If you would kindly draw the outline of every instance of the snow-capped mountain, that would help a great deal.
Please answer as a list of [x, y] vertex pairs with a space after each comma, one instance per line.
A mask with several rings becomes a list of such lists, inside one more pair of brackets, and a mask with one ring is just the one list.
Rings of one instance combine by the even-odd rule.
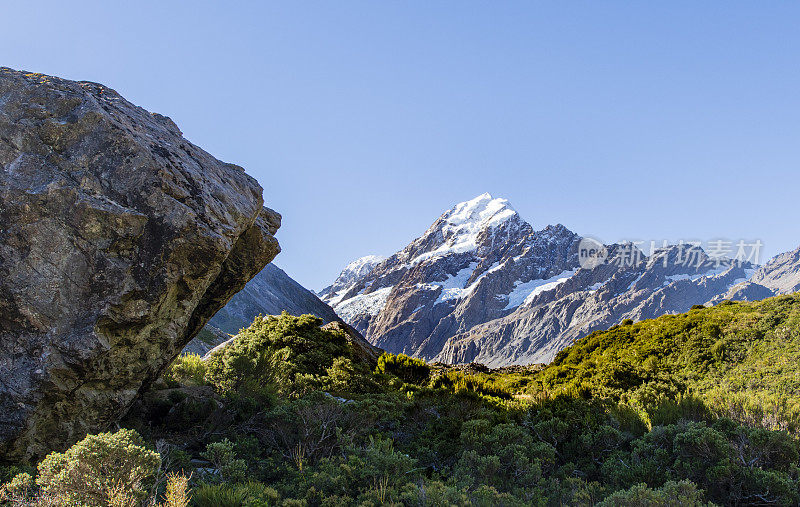
[[560, 279], [568, 276], [578, 268], [577, 249], [578, 236], [558, 224], [535, 232], [504, 199], [495, 199], [486, 193], [471, 200], [459, 204], [442, 215], [425, 233], [402, 250], [374, 266], [366, 275], [356, 279], [348, 286], [323, 296], [323, 300], [330, 302], [341, 317], [360, 331], [367, 332], [375, 345], [393, 351], [400, 351], [430, 358], [438, 354], [447, 339], [478, 324], [509, 314], [536, 289], [545, 290]]
[[364, 277], [370, 273], [378, 264], [387, 258], [375, 255], [369, 255], [360, 258], [347, 265], [332, 284], [318, 292], [318, 296], [325, 300], [330, 304], [334, 305], [341, 301], [347, 290], [359, 279]]
[[[457, 205], [440, 216], [424, 234], [387, 259], [359, 260], [347, 267], [334, 284], [320, 294], [343, 319], [365, 335], [370, 342], [390, 352], [401, 352], [430, 360], [458, 363], [477, 361], [492, 366], [549, 361], [560, 350], [593, 330], [608, 327], [628, 318], [636, 320], [687, 311], [694, 305], [718, 301], [759, 274], [750, 263], [709, 258], [700, 248], [682, 245], [657, 250], [648, 258], [632, 245], [608, 245], [609, 258], [627, 260], [582, 268], [577, 255], [582, 238], [559, 223], [536, 231], [504, 200], [485, 194]], [[759, 285], [770, 296], [775, 290]], [[756, 294], [759, 288], [751, 288], [749, 293]]]

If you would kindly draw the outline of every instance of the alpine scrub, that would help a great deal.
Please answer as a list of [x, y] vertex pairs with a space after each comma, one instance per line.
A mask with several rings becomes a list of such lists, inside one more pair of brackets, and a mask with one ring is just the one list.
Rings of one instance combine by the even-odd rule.
[[[259, 318], [227, 345], [202, 362], [192, 356], [180, 357], [165, 374], [165, 379], [124, 422], [142, 433], [143, 440], [128, 432], [130, 454], [112, 454], [141, 472], [116, 471], [126, 496], [139, 502], [164, 498], [168, 491], [165, 474], [189, 479], [178, 498], [191, 498], [192, 505], [607, 505], [797, 505], [800, 500], [800, 453], [795, 415], [799, 298], [791, 295], [754, 303], [726, 304], [638, 323], [626, 322], [607, 331], [593, 333], [562, 352], [551, 365], [489, 369], [478, 365], [454, 366], [431, 364], [400, 354], [384, 354], [373, 365], [365, 362], [342, 333], [321, 328], [321, 320], [308, 315]], [[38, 473], [20, 473], [6, 485], [6, 500], [56, 493], [64, 498], [87, 498], [83, 482], [52, 482], [55, 476], [75, 473], [58, 454], [40, 464]], [[96, 462], [71, 449], [66, 454], [84, 470], [94, 470]], [[96, 437], [116, 450], [109, 433]], [[160, 443], [161, 456], [146, 450]]]

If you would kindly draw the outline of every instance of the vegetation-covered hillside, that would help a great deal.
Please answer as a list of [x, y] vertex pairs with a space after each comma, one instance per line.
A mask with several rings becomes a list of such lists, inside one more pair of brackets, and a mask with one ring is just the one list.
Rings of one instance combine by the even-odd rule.
[[[205, 361], [196, 356], [182, 356], [125, 420], [126, 430], [88, 438], [63, 454], [53, 454], [37, 466], [6, 469], [4, 481], [18, 473], [4, 491], [8, 502], [54, 505], [60, 500], [88, 505], [137, 505], [158, 500], [170, 505], [227, 506], [232, 505], [595, 505], [797, 505], [800, 500], [800, 449], [797, 438], [800, 343], [800, 297], [787, 296], [756, 303], [732, 303], [634, 324], [627, 322], [579, 341], [545, 367], [516, 367], [490, 371], [477, 365], [454, 367], [386, 354], [376, 364], [365, 361], [340, 329], [320, 329], [320, 320], [310, 316], [260, 318], [233, 342]], [[103, 480], [91, 479], [102, 469]]]
[[637, 323], [627, 321], [606, 331], [596, 332], [558, 354], [554, 362], [538, 377], [538, 385], [552, 393], [576, 393], [582, 396], [600, 397], [626, 402], [651, 414], [666, 401], [688, 396], [700, 398], [718, 415], [725, 415], [750, 424], [796, 432], [800, 426], [800, 295], [788, 295], [753, 303], [726, 302], [711, 308], [696, 307], [687, 314], [665, 316]]

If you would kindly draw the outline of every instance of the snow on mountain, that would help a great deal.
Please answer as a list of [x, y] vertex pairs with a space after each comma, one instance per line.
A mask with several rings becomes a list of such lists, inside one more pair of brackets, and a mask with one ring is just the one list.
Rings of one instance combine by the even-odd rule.
[[444, 240], [437, 248], [422, 253], [411, 260], [409, 264], [414, 265], [431, 258], [474, 251], [478, 248], [481, 234], [496, 227], [513, 218], [518, 218], [517, 212], [511, 207], [506, 199], [494, 198], [487, 192], [473, 199], [460, 203], [443, 215], [431, 228], [436, 232], [440, 232]]
[[537, 295], [552, 289], [565, 282], [578, 271], [573, 269], [565, 271], [547, 279], [539, 280], [533, 280], [523, 283], [515, 282], [515, 288], [508, 296], [508, 303], [505, 309], [512, 309], [528, 303]]
[[337, 306], [335, 311], [345, 322], [349, 322], [359, 315], [366, 315], [375, 316], [382, 310], [385, 305], [392, 287], [387, 287], [368, 294], [360, 294], [348, 299]]
[[332, 305], [339, 303], [355, 281], [368, 275], [375, 267], [387, 258], [375, 255], [368, 255], [355, 260], [348, 264], [340, 273], [334, 282], [327, 287], [321, 290], [318, 294], [322, 299]]
[[449, 275], [445, 281], [441, 282], [433, 282], [432, 285], [441, 287], [441, 292], [434, 305], [453, 300], [459, 299], [463, 297], [473, 289], [475, 284], [468, 285], [471, 276], [478, 264], [474, 262], [454, 275]]
[[419, 237], [402, 250], [374, 266], [365, 276], [348, 279], [348, 285], [322, 292], [322, 299], [332, 305], [339, 315], [361, 332], [367, 332], [377, 346], [428, 357], [436, 354], [440, 345], [455, 332], [467, 330], [474, 325], [509, 313], [508, 298], [518, 299], [520, 305], [536, 286], [558, 281], [550, 278], [577, 268], [577, 236], [562, 226], [552, 226], [537, 232], [517, 214], [507, 200], [484, 194], [458, 204], [444, 213]]
[[376, 265], [386, 259], [385, 257], [376, 255], [367, 255], [356, 260], [347, 265], [337, 279], [345, 278], [349, 280], [355, 278], [364, 276], [370, 272]]
[[[388, 351], [452, 363], [479, 361], [491, 366], [547, 361], [577, 338], [627, 319], [638, 320], [687, 311], [694, 305], [719, 302], [724, 298], [743, 299], [760, 298], [797, 287], [800, 270], [800, 250], [780, 256], [768, 265], [757, 270], [751, 264], [712, 259], [701, 250], [686, 251], [687, 245], [677, 245], [655, 250], [649, 258], [630, 245], [606, 245], [611, 258], [632, 258], [632, 262], [608, 262], [592, 268], [581, 268], [578, 262], [579, 236], [558, 223], [537, 231], [519, 215], [507, 201], [484, 194], [458, 204], [441, 215], [423, 234], [394, 255], [371, 262], [353, 263], [367, 266], [356, 275], [353, 264], [345, 268], [335, 284], [320, 293], [339, 315], [376, 345]], [[693, 262], [684, 262], [690, 253]], [[764, 285], [753, 283], [758, 278]]]

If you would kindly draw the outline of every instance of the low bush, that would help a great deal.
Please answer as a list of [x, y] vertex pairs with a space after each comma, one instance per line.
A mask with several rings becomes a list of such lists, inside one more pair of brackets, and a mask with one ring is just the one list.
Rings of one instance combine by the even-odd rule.
[[420, 383], [426, 381], [430, 374], [430, 368], [425, 361], [408, 356], [404, 354], [398, 354], [384, 353], [379, 357], [376, 369], [376, 373], [394, 375], [407, 382]]
[[597, 507], [701, 507], [714, 505], [703, 500], [703, 491], [698, 489], [696, 485], [690, 481], [681, 481], [679, 482], [668, 482], [662, 488], [650, 489], [644, 484], [638, 484], [626, 490], [615, 492], [599, 503]]
[[484, 376], [466, 374], [459, 371], [448, 371], [435, 377], [431, 382], [431, 387], [435, 389], [446, 389], [451, 390], [456, 393], [476, 393], [482, 395], [495, 397], [503, 399], [511, 399], [513, 395], [511, 392], [497, 385], [490, 379]]
[[163, 379], [171, 386], [178, 385], [193, 385], [197, 386], [206, 384], [205, 376], [207, 370], [207, 366], [200, 355], [189, 353], [187, 354], [181, 354], [166, 370], [163, 375]]
[[189, 478], [185, 476], [177, 474], [169, 474], [167, 477], [166, 490], [164, 494], [164, 501], [157, 507], [188, 507], [190, 503], [191, 497], [189, 490]]
[[201, 454], [202, 457], [212, 463], [219, 473], [219, 479], [224, 482], [237, 483], [245, 480], [247, 472], [247, 465], [245, 461], [241, 459], [237, 459], [235, 454], [234, 445], [229, 439], [223, 439], [222, 441], [211, 443], [207, 445], [205, 452]]
[[192, 490], [192, 504], [197, 507], [266, 507], [280, 505], [280, 496], [276, 490], [258, 482], [252, 481], [247, 483], [233, 484], [201, 484]]
[[[267, 397], [275, 391], [283, 395], [296, 397], [312, 391], [330, 387], [331, 380], [340, 385], [344, 379], [351, 379], [355, 376], [369, 374], [365, 365], [358, 361], [351, 344], [343, 331], [320, 328], [322, 320], [312, 315], [292, 316], [285, 313], [280, 316], [258, 317], [251, 326], [244, 330], [227, 346], [211, 354], [207, 361], [206, 379], [221, 394], [234, 394], [255, 399]], [[333, 374], [333, 380], [328, 376]]]
[[35, 484], [32, 476], [27, 473], [20, 474], [3, 487], [5, 497], [20, 504], [102, 506], [113, 505], [120, 507], [140, 505], [150, 493], [160, 468], [161, 460], [159, 454], [145, 447], [143, 440], [135, 431], [123, 429], [113, 433], [103, 433], [88, 436], [63, 453], [52, 452], [39, 463]]

